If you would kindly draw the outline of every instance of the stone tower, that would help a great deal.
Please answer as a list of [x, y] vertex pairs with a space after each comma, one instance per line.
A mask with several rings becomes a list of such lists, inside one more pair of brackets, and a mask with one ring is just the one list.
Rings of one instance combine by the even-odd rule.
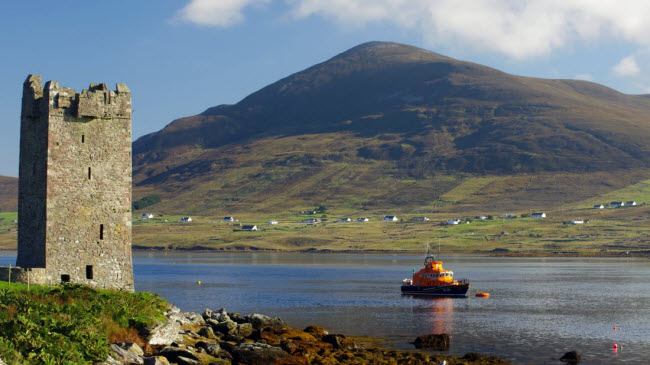
[[31, 282], [53, 285], [63, 282], [78, 283], [105, 289], [133, 290], [133, 278], [131, 252], [131, 195], [132, 173], [131, 140], [131, 93], [125, 84], [117, 84], [116, 90], [108, 90], [105, 84], [94, 84], [78, 93], [73, 89], [62, 87], [55, 81], [48, 81], [43, 87], [41, 76], [29, 75], [23, 86], [19, 174], [19, 220], [17, 265], [24, 271], [32, 273]]

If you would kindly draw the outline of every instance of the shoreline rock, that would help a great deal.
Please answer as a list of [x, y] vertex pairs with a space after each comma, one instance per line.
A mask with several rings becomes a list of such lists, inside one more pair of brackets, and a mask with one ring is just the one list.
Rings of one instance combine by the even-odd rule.
[[[223, 308], [217, 311], [206, 309], [202, 314], [181, 312], [178, 308], [172, 306], [166, 313], [167, 322], [158, 324], [152, 328], [144, 330], [148, 342], [143, 349], [133, 343], [116, 343], [111, 345], [111, 354], [103, 364], [134, 364], [143, 365], [188, 364], [192, 365], [205, 364], [240, 364], [257, 365], [268, 364], [291, 365], [360, 364], [439, 364], [445, 361], [450, 364], [491, 364], [498, 365], [511, 363], [496, 357], [470, 353], [463, 356], [431, 353], [415, 350], [400, 350], [376, 346], [368, 346], [357, 343], [354, 339], [341, 334], [331, 334], [320, 326], [312, 325], [302, 330], [289, 327], [282, 319], [261, 314], [251, 314], [244, 316], [238, 313], [229, 313]], [[450, 341], [447, 335], [447, 347]]]

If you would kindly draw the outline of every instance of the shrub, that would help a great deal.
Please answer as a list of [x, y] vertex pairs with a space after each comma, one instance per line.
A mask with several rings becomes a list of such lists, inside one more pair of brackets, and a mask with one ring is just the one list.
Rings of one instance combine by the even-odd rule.
[[133, 210], [138, 210], [146, 208], [159, 202], [162, 200], [162, 196], [155, 194], [151, 195], [149, 195], [142, 198], [132, 203]]
[[168, 303], [151, 293], [133, 293], [97, 290], [77, 285], [66, 285], [61, 287], [35, 287], [29, 292], [20, 287], [5, 289], [0, 289], [0, 358], [11, 363], [42, 364], [87, 364], [105, 360], [108, 354], [110, 341], [130, 341], [143, 343], [138, 331], [162, 319]]

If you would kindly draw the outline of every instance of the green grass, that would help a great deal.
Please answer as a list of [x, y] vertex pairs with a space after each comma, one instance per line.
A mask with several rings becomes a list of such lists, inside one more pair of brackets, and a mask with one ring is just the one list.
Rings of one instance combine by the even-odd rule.
[[110, 342], [125, 341], [144, 343], [139, 333], [140, 329], [153, 324], [157, 320], [162, 320], [168, 303], [151, 293], [134, 293], [97, 290], [82, 286], [72, 285], [51, 288], [32, 285], [28, 292], [26, 285], [12, 283], [0, 282], [0, 358], [11, 364], [23, 363], [28, 364], [89, 364], [105, 360], [108, 354]]
[[[239, 217], [241, 224], [257, 224], [260, 230], [255, 232], [242, 232], [239, 227], [225, 223], [214, 223], [216, 218], [202, 217], [195, 223], [185, 225], [171, 224], [151, 224], [134, 226], [134, 239], [136, 244], [146, 246], [167, 246], [188, 248], [199, 246], [214, 249], [255, 249], [296, 251], [311, 249], [342, 251], [384, 250], [421, 252], [426, 242], [439, 243], [446, 252], [488, 252], [495, 249], [506, 249], [516, 254], [539, 254], [576, 253], [590, 255], [608, 253], [614, 254], [629, 251], [650, 251], [647, 239], [650, 234], [650, 223], [644, 218], [650, 211], [649, 206], [631, 208], [601, 211], [565, 210], [547, 211], [549, 217], [544, 219], [527, 218], [505, 219], [496, 217], [492, 220], [474, 220], [469, 224], [462, 224], [455, 226], [441, 226], [440, 221], [456, 217], [463, 219], [472, 215], [438, 213], [426, 214], [432, 221], [426, 222], [411, 222], [414, 213], [397, 214], [401, 222], [381, 222], [383, 215], [367, 215], [372, 221], [363, 223], [354, 222], [338, 223], [334, 215], [327, 221], [316, 224], [298, 223], [302, 216], [287, 215], [288, 219], [279, 219], [279, 225], [268, 225], [269, 216], [251, 215]], [[582, 225], [567, 224], [574, 218], [589, 219], [590, 223]], [[361, 214], [349, 214], [353, 219]]]

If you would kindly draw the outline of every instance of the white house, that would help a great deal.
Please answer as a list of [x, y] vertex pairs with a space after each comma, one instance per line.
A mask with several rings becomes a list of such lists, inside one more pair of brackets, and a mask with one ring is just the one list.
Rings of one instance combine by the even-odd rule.
[[504, 218], [514, 218], [515, 216], [514, 214], [510, 213], [506, 213], [504, 216]]
[[532, 218], [546, 218], [546, 214], [543, 212], [533, 212], [531, 215]]
[[256, 231], [258, 230], [257, 225], [246, 225], [242, 226], [242, 231]]
[[342, 218], [338, 219], [339, 224], [340, 223], [349, 222], [353, 221], [349, 218]]
[[320, 219], [316, 218], [307, 218], [309, 219], [304, 219], [300, 222], [305, 223], [310, 223], [308, 224], [319, 223], [320, 221]]
[[237, 220], [233, 217], [227, 216], [229, 217], [224, 217], [223, 220], [225, 222], [234, 222]]
[[182, 217], [180, 220], [181, 223], [186, 222], [192, 222], [192, 218], [190, 217]]
[[627, 201], [625, 204], [626, 208], [628, 206], [635, 206], [638, 204], [634, 201]]
[[275, 220], [268, 221], [268, 224], [273, 225], [277, 225], [278, 223], [278, 221], [276, 220]]
[[355, 220], [358, 222], [368, 222], [369, 220], [368, 218], [364, 217], [360, 217]]
[[418, 222], [422, 222], [429, 221], [429, 218], [425, 217], [416, 217], [412, 218], [412, 220]]
[[305, 211], [305, 213], [303, 214], [310, 215], [316, 215], [317, 213], [317, 211], [313, 210], [308, 210], [310, 211]]
[[395, 216], [385, 216], [383, 219], [383, 221], [389, 222], [393, 222], [398, 221], [398, 218]]
[[486, 220], [487, 218], [487, 216], [481, 215], [480, 216], [476, 216], [476, 219], [482, 220]]
[[596, 204], [595, 206], [594, 204], [594, 209], [603, 209], [606, 207], [602, 204]]
[[458, 225], [460, 223], [460, 219], [454, 219], [446, 221], [446, 225]]
[[143, 219], [153, 219], [154, 217], [154, 215], [149, 213], [146, 213], [142, 214], [140, 218]]
[[574, 219], [571, 222], [571, 224], [575, 225], [580, 224], [584, 224], [584, 220], [580, 220]]
[[610, 202], [610, 208], [615, 208], [622, 207], [624, 206], [624, 202], [620, 201], [612, 201], [614, 202]]

